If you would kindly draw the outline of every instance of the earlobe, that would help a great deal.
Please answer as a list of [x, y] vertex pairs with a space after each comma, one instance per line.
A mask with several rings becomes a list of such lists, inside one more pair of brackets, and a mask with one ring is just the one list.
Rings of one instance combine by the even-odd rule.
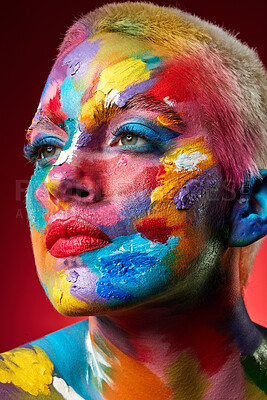
[[235, 247], [247, 246], [264, 237], [267, 233], [267, 170], [260, 170], [261, 178], [251, 178], [248, 182], [246, 193], [245, 192], [241, 192], [233, 208], [231, 218], [231, 228], [229, 240], [229, 245]]

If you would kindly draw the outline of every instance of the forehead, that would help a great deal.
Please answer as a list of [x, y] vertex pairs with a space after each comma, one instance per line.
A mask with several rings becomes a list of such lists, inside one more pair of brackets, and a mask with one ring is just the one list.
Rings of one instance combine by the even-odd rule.
[[[43, 92], [38, 110], [33, 120], [32, 128], [45, 118], [61, 126], [68, 119], [78, 118], [80, 123], [95, 124], [97, 118], [107, 123], [117, 112], [133, 109], [139, 112], [143, 111], [148, 116], [154, 116], [167, 113], [172, 119], [172, 124], [181, 123], [181, 113], [183, 109], [174, 101], [176, 84], [173, 79], [174, 75], [171, 70], [173, 64], [171, 50], [147, 41], [116, 33], [107, 33], [92, 36], [75, 47], [68, 53], [58, 58], [50, 74]], [[141, 100], [139, 95], [145, 95]], [[168, 119], [161, 118], [161, 122]]]
[[93, 72], [97, 69], [104, 69], [108, 66], [118, 62], [129, 57], [139, 58], [148, 63], [150, 68], [154, 67], [153, 62], [158, 60], [150, 60], [152, 54], [162, 57], [171, 56], [171, 50], [148, 41], [128, 36], [121, 33], [104, 33], [93, 35], [78, 45], [66, 55], [60, 56], [56, 63], [55, 67], [64, 68], [64, 65], [68, 64], [68, 73], [69, 77], [74, 76], [76, 80], [79, 80], [90, 67], [90, 71]]
[[[121, 109], [128, 100], [141, 93], [164, 101], [170, 105], [171, 101], [170, 97], [176, 86], [173, 80], [174, 76], [171, 70], [173, 64], [171, 50], [150, 42], [115, 33], [108, 33], [96, 35], [82, 42], [66, 55], [60, 57], [56, 62], [51, 72], [41, 99], [41, 105], [47, 104], [58, 94], [59, 101], [63, 100], [63, 108], [67, 110], [80, 106], [82, 119], [89, 109], [93, 109], [95, 104], [104, 101], [106, 106], [113, 102]], [[167, 68], [169, 73], [164, 73]], [[88, 102], [89, 98], [93, 100]]]

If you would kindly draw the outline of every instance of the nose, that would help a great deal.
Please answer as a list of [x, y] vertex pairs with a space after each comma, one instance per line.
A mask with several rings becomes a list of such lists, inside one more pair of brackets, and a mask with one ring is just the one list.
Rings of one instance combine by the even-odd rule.
[[44, 183], [49, 194], [51, 201], [57, 205], [61, 202], [68, 203], [94, 203], [100, 201], [102, 196], [101, 193], [101, 189], [100, 180], [94, 171], [95, 167], [87, 165], [86, 171], [84, 168], [70, 165], [65, 163], [65, 164], [53, 167], [46, 177]]

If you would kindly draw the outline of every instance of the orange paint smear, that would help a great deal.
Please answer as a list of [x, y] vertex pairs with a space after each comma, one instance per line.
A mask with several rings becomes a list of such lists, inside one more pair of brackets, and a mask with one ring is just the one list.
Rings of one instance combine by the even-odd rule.
[[107, 383], [104, 387], [103, 395], [106, 400], [135, 400], [139, 399], [146, 400], [166, 400], [172, 398], [172, 390], [157, 376], [150, 371], [147, 367], [128, 357], [118, 350], [109, 342], [109, 346], [113, 348], [112, 352], [114, 351], [117, 361], [111, 360], [112, 372], [112, 379], [116, 382], [108, 387]]

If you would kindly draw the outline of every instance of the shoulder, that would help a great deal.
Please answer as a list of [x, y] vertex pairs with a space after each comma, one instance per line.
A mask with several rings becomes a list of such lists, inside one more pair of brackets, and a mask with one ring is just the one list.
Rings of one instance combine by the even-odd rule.
[[[58, 400], [83, 400], [67, 382], [72, 381], [75, 370], [75, 363], [79, 369], [82, 366], [78, 363], [83, 359], [79, 355], [83, 350], [73, 346], [74, 338], [77, 340], [79, 334], [84, 336], [88, 323], [83, 322], [75, 324], [48, 335], [35, 341], [1, 354], [0, 357], [0, 400], [28, 400], [32, 399], [45, 400], [51, 399]], [[80, 346], [85, 341], [80, 339]], [[71, 376], [68, 371], [72, 371]], [[78, 360], [76, 363], [75, 356]]]
[[44, 351], [38, 346], [26, 345], [4, 353], [0, 357], [0, 397], [2, 400], [21, 399], [38, 399], [49, 398], [62, 400], [63, 398], [55, 389], [53, 382], [53, 364]]

